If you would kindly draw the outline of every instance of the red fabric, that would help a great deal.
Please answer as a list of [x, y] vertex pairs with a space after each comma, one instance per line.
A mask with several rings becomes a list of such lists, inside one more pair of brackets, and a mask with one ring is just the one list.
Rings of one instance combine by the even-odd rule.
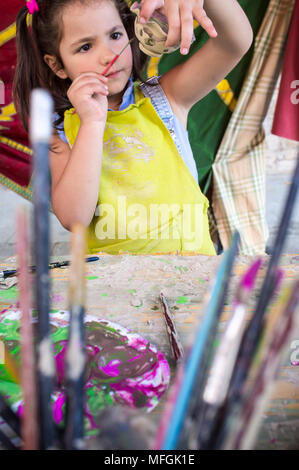
[[[12, 140], [18, 144], [29, 146], [28, 136], [20, 120], [16, 114], [12, 115], [10, 121], [4, 120], [3, 117], [5, 107], [12, 103], [12, 84], [16, 61], [16, 54], [15, 37], [6, 42], [0, 47], [0, 77], [4, 84], [4, 103], [0, 101], [0, 135]], [[22, 186], [27, 186], [30, 179], [30, 155], [28, 155], [21, 150], [14, 148], [0, 141], [0, 173]], [[7, 1], [1, 0], [0, 30], [0, 34], [15, 22], [16, 15], [21, 6], [25, 5], [25, 0], [11, 0]]]
[[296, 0], [289, 32], [283, 66], [280, 87], [274, 117], [272, 128], [272, 133], [279, 136], [293, 140], [299, 141], [299, 61], [298, 50], [297, 50], [299, 42], [299, 0]]

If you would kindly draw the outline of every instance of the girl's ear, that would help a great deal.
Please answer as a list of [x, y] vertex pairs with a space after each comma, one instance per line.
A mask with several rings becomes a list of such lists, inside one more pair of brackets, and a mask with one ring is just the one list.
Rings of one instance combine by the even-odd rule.
[[51, 69], [59, 78], [64, 79], [68, 78], [68, 77], [63, 68], [59, 68], [59, 65], [55, 56], [47, 54], [45, 55], [44, 56], [44, 60], [46, 63]]

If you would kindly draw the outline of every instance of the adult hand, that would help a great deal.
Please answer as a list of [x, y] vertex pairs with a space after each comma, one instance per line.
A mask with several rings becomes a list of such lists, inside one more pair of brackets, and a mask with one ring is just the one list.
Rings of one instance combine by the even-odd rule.
[[173, 46], [181, 41], [181, 46], [180, 50], [182, 54], [187, 54], [191, 45], [193, 33], [193, 21], [196, 20], [207, 32], [212, 39], [218, 35], [211, 20], [207, 15], [203, 7], [204, 3], [204, 0], [142, 0], [141, 7], [140, 22], [145, 24], [152, 15], [155, 10], [157, 10], [164, 14], [167, 18], [169, 27], [168, 37], [165, 46], [168, 47]]

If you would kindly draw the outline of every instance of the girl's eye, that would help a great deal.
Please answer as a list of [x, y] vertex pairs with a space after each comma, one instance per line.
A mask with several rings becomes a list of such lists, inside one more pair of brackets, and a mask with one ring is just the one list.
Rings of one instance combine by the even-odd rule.
[[87, 43], [82, 46], [80, 48], [78, 51], [78, 52], [82, 51], [87, 52], [90, 48], [90, 44]]
[[115, 32], [111, 34], [111, 38], [114, 40], [120, 39], [121, 36], [122, 38], [123, 34], [124, 33], [119, 32]]

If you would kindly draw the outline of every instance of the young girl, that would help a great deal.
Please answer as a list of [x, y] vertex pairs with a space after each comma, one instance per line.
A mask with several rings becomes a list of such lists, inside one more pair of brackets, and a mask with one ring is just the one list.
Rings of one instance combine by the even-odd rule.
[[[205, 11], [201, 0], [143, 0], [141, 14], [144, 25], [157, 8], [166, 15], [169, 23], [169, 31], [166, 46], [172, 46], [181, 40], [181, 53], [188, 54], [193, 32], [193, 19], [197, 20], [212, 36], [203, 47], [183, 64], [174, 68], [159, 78], [155, 77], [144, 84], [140, 76], [147, 57], [140, 51], [134, 32], [135, 17], [124, 0], [38, 0], [32, 16], [32, 28], [27, 24], [28, 10], [22, 7], [17, 17], [17, 39], [18, 59], [15, 77], [14, 94], [17, 109], [27, 130], [30, 93], [35, 86], [49, 89], [53, 97], [55, 112], [53, 138], [50, 155], [50, 162], [53, 210], [64, 227], [70, 230], [74, 223], [78, 222], [88, 227], [88, 244], [90, 252], [104, 251], [113, 254], [121, 253], [194, 252], [212, 256], [216, 253], [209, 234], [207, 213], [208, 202], [198, 186], [196, 168], [186, 130], [188, 112], [193, 105], [213, 89], [239, 61], [251, 45], [252, 30], [244, 13], [236, 0], [205, 0]], [[105, 77], [103, 71], [115, 56], [133, 38]], [[213, 25], [206, 12], [212, 19], [217, 31], [213, 32]]]

